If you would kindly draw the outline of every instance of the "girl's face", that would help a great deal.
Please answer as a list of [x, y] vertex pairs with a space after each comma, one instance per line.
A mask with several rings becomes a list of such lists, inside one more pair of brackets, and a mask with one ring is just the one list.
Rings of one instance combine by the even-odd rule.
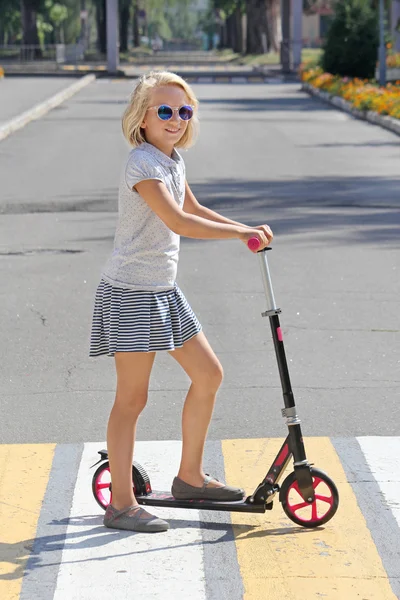
[[[145, 137], [147, 142], [155, 146], [170, 157], [174, 147], [184, 134], [188, 125], [188, 121], [181, 120], [179, 116], [178, 111], [174, 111], [173, 116], [167, 121], [163, 121], [158, 117], [157, 110], [152, 108], [147, 110], [141, 126], [144, 131]], [[183, 89], [176, 85], [166, 85], [155, 88], [151, 91], [148, 108], [163, 105], [168, 105], [173, 108], [177, 108], [190, 103]]]

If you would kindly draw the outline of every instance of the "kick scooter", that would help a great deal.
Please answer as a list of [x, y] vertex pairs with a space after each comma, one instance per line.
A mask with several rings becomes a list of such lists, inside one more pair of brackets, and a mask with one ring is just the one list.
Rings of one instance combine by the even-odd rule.
[[[268, 248], [258, 251], [261, 242], [256, 238], [251, 238], [248, 243], [249, 248], [258, 255], [267, 302], [267, 309], [261, 316], [269, 318], [282, 389], [285, 408], [281, 409], [288, 428], [288, 434], [265, 477], [251, 495], [240, 501], [188, 500], [176, 500], [169, 492], [152, 490], [149, 476], [142, 466], [134, 462], [132, 468], [133, 487], [135, 496], [139, 504], [148, 506], [171, 507], [208, 510], [262, 513], [273, 508], [274, 495], [279, 494], [279, 500], [286, 515], [296, 524], [309, 528], [314, 528], [328, 522], [334, 515], [338, 507], [339, 497], [335, 483], [322, 471], [313, 467], [307, 460], [300, 424], [300, 420], [297, 414], [288, 370], [279, 318], [280, 309], [276, 307], [267, 257]], [[105, 510], [111, 501], [112, 490], [107, 450], [100, 450], [100, 459], [93, 467], [101, 463], [93, 475], [92, 484], [93, 495], [99, 505]], [[279, 482], [292, 457], [294, 461], [294, 469], [279, 486]]]

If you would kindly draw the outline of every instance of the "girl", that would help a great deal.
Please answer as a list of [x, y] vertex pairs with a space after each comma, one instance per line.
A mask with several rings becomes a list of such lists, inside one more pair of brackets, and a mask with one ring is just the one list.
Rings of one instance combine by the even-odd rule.
[[96, 293], [92, 329], [90, 356], [114, 355], [117, 378], [116, 396], [107, 427], [107, 443], [112, 481], [112, 502], [106, 510], [104, 521], [106, 527], [146, 532], [164, 531], [168, 529], [168, 523], [150, 514], [138, 505], [133, 493], [131, 469], [137, 420], [147, 401], [150, 375], [157, 351], [168, 351], [190, 377], [191, 385], [185, 401], [182, 418], [182, 453], [179, 471], [173, 482], [171, 492], [176, 499], [241, 500], [244, 494], [243, 489], [227, 486], [204, 474], [202, 463], [204, 446], [217, 392], [223, 377], [222, 367], [210, 346], [196, 317], [176, 282], [180, 235], [201, 239], [224, 239], [237, 238], [246, 243], [252, 237], [258, 237], [262, 249], [271, 242], [273, 234], [267, 225], [254, 228], [229, 220], [199, 204], [186, 182], [184, 160], [175, 148], [187, 148], [192, 145], [196, 131], [198, 102], [190, 86], [181, 77], [169, 72], [151, 72], [141, 77], [123, 116], [123, 133], [132, 147], [123, 170], [119, 190], [119, 216], [112, 255], [106, 264]]

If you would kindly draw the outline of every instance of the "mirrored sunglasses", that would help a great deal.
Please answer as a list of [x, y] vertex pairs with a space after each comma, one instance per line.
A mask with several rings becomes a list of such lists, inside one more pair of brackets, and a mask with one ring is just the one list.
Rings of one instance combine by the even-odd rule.
[[149, 111], [151, 109], [157, 110], [157, 114], [160, 119], [164, 121], [167, 121], [171, 119], [175, 111], [177, 111], [181, 120], [185, 121], [189, 121], [193, 116], [193, 107], [190, 105], [183, 105], [180, 107], [172, 107], [168, 105], [164, 104], [163, 105], [157, 106], [149, 107]]

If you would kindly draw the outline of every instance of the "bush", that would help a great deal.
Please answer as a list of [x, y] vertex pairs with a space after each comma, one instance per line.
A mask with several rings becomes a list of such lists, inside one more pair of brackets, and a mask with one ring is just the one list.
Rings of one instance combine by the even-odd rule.
[[327, 35], [322, 62], [323, 71], [344, 76], [371, 79], [375, 77], [376, 63], [379, 43], [378, 24], [378, 18], [376, 10], [372, 9], [365, 0], [338, 0], [335, 5], [335, 14]]

